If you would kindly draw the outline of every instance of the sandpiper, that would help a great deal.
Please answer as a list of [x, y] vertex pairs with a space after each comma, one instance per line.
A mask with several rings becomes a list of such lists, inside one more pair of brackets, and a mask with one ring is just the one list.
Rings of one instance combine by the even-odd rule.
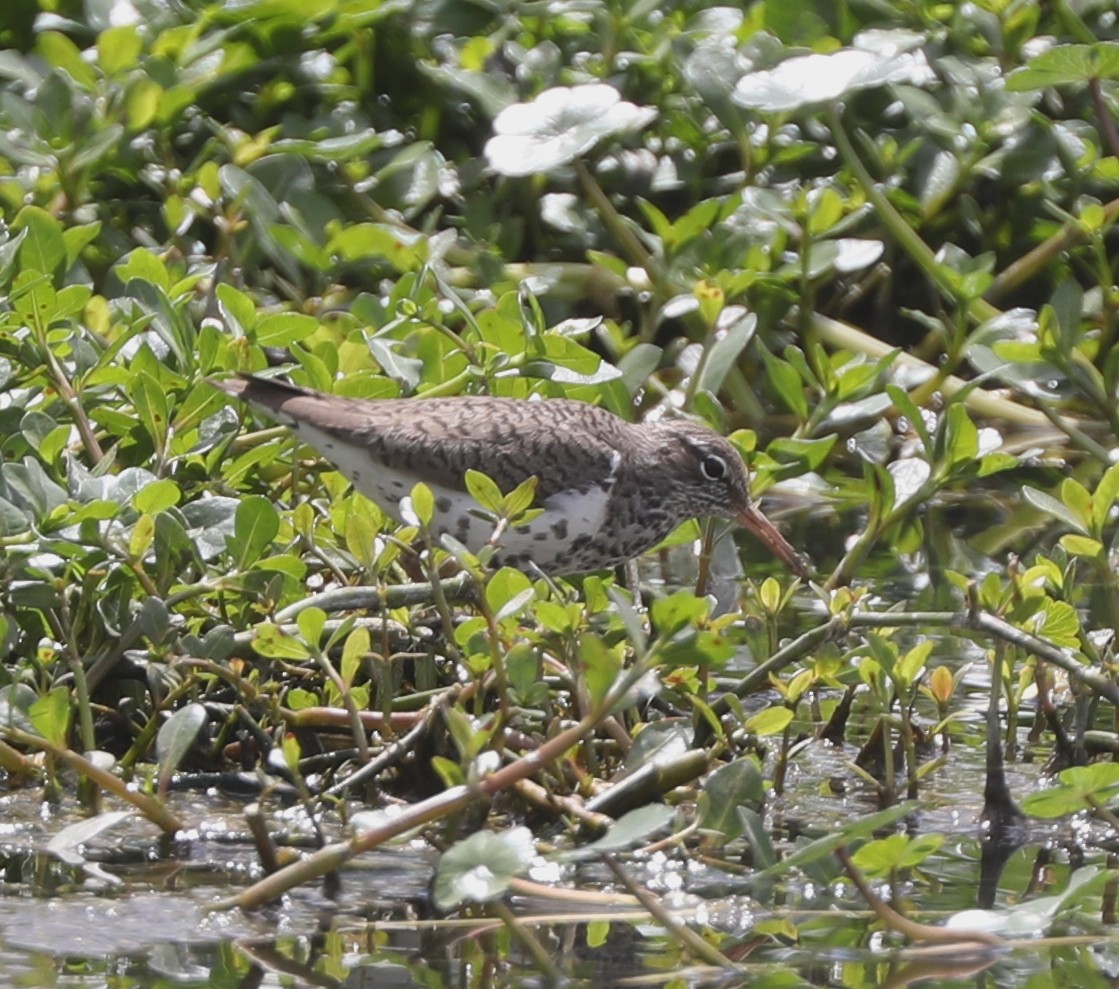
[[569, 399], [525, 400], [483, 396], [368, 400], [344, 398], [253, 375], [244, 374], [211, 383], [289, 426], [389, 515], [401, 520], [401, 502], [421, 480], [431, 489], [435, 505], [434, 528], [476, 551], [494, 538], [494, 526], [467, 492], [463, 477], [469, 468], [485, 473], [505, 492], [534, 475], [537, 479], [536, 506], [543, 510], [533, 521], [499, 532], [494, 564], [521, 567], [533, 564], [550, 575], [576, 573], [618, 566], [648, 550], [689, 517], [713, 516], [731, 519], [748, 529], [799, 577], [809, 575], [804, 560], [749, 498], [747, 472], [734, 446], [711, 429], [682, 419], [632, 424], [601, 408]]

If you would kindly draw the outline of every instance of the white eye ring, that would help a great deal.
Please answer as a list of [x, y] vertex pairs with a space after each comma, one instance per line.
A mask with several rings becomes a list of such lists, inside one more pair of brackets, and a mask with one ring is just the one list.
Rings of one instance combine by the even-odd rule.
[[713, 481], [721, 480], [726, 476], [727, 470], [727, 465], [725, 459], [713, 454], [708, 454], [703, 459], [700, 465], [701, 471], [706, 479]]

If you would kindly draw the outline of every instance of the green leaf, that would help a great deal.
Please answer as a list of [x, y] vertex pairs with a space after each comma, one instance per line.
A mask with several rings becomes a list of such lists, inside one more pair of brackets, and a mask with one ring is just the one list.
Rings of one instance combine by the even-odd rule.
[[835, 189], [829, 186], [824, 186], [810, 196], [807, 220], [807, 229], [812, 238], [816, 239], [830, 232], [843, 216], [844, 212], [843, 200]]
[[250, 329], [257, 323], [256, 307], [251, 296], [225, 282], [217, 284], [215, 291], [218, 309], [229, 331], [241, 336], [247, 336]]
[[1094, 44], [1069, 44], [1054, 46], [1031, 60], [1026, 67], [1012, 72], [1006, 82], [1006, 89], [1015, 92], [1065, 85], [1081, 85], [1095, 79], [1107, 79], [1119, 77], [1119, 44], [1112, 42], [1101, 42]]
[[545, 630], [561, 634], [568, 634], [574, 626], [574, 619], [570, 611], [562, 605], [550, 600], [542, 600], [537, 602], [534, 610], [536, 619]]
[[508, 600], [494, 615], [494, 621], [499, 622], [514, 618], [520, 614], [531, 604], [535, 597], [535, 589], [530, 586]]
[[698, 597], [689, 591], [681, 590], [664, 597], [655, 599], [650, 606], [650, 617], [652, 625], [662, 638], [668, 638], [687, 628], [692, 627], [706, 620], [711, 611], [711, 604], [707, 599]]
[[293, 732], [287, 732], [281, 741], [280, 750], [285, 764], [290, 772], [294, 775], [299, 776], [299, 763], [302, 756], [302, 748], [298, 736]]
[[508, 606], [509, 602], [517, 599], [526, 591], [533, 592], [532, 582], [523, 572], [509, 567], [503, 567], [493, 573], [487, 582], [485, 593], [486, 603], [490, 610], [495, 613]]
[[59, 222], [50, 213], [36, 206], [27, 206], [19, 211], [12, 224], [14, 233], [26, 229], [26, 234], [21, 240], [18, 253], [20, 267], [30, 274], [38, 274], [52, 277], [66, 256], [66, 247]]
[[804, 420], [808, 415], [808, 406], [801, 377], [792, 365], [768, 352], [763, 346], [760, 350], [766, 367], [768, 379], [779, 397], [791, 411]]
[[1079, 521], [1078, 530], [1089, 533], [1093, 518], [1092, 497], [1085, 487], [1072, 477], [1066, 477], [1062, 482], [1060, 488], [1060, 497], [1062, 502]]
[[743, 724], [746, 730], [760, 736], [768, 736], [782, 733], [792, 721], [795, 712], [783, 706], [773, 706], [764, 709], [751, 717]]
[[38, 35], [37, 47], [49, 65], [65, 71], [77, 85], [87, 90], [93, 90], [97, 83], [97, 77], [88, 63], [83, 59], [82, 52], [69, 37], [57, 31], [45, 31]]
[[502, 511], [504, 498], [497, 484], [487, 476], [479, 471], [468, 469], [465, 473], [464, 479], [468, 492], [480, 506], [495, 515], [500, 515]]
[[717, 836], [720, 844], [734, 840], [743, 833], [743, 822], [738, 812], [743, 806], [759, 812], [765, 800], [764, 779], [754, 759], [742, 758], [723, 766], [710, 775], [704, 784], [698, 803], [698, 827], [709, 835]]
[[71, 712], [70, 691], [65, 686], [60, 686], [41, 696], [32, 704], [28, 712], [34, 730], [41, 736], [57, 746], [68, 747], [67, 738]]
[[1066, 602], [1054, 600], [1046, 600], [1042, 610], [1034, 619], [1037, 629], [1037, 634], [1049, 640], [1057, 646], [1073, 649], [1081, 648], [1079, 618], [1075, 608]]
[[107, 75], [114, 75], [134, 66], [142, 50], [142, 40], [136, 25], [122, 25], [108, 28], [101, 32], [97, 40], [97, 64], [100, 70]]
[[466, 777], [460, 765], [452, 760], [442, 756], [434, 756], [431, 760], [431, 767], [446, 788], [465, 785]]
[[284, 703], [287, 708], [293, 711], [297, 711], [319, 706], [321, 698], [315, 693], [302, 687], [294, 687], [286, 692], [284, 696]]
[[155, 533], [155, 522], [152, 516], [144, 514], [139, 517], [130, 535], [128, 552], [131, 560], [136, 561], [142, 560], [152, 543]]
[[169, 426], [169, 415], [166, 391], [164, 387], [145, 371], [139, 371], [133, 375], [129, 390], [130, 395], [140, 421], [152, 439], [157, 451], [161, 451], [165, 448]]
[[676, 808], [663, 804], [649, 804], [627, 812], [610, 826], [602, 837], [586, 845], [561, 852], [551, 857], [556, 861], [565, 863], [596, 858], [604, 854], [614, 853], [649, 843], [654, 836], [668, 827], [676, 817]]
[[506, 673], [517, 703], [523, 706], [536, 706], [545, 701], [548, 695], [548, 689], [541, 676], [541, 658], [536, 647], [528, 642], [517, 642], [509, 648], [504, 658]]
[[914, 812], [918, 805], [916, 801], [906, 801], [891, 808], [858, 818], [820, 838], [800, 845], [794, 851], [753, 877], [755, 883], [768, 881], [797, 868], [803, 868], [833, 854], [836, 848], [842, 845], [850, 845], [863, 838], [870, 838], [881, 829], [889, 827], [902, 818]]
[[944, 836], [935, 832], [913, 838], [903, 834], [896, 834], [873, 840], [860, 847], [851, 858], [855, 864], [869, 878], [888, 878], [898, 870], [917, 867], [943, 844]]
[[649, 226], [653, 235], [660, 239], [663, 244], [668, 247], [672, 233], [672, 224], [667, 215], [654, 204], [645, 198], [637, 198], [637, 204]]
[[595, 705], [602, 703], [617, 680], [623, 667], [623, 656], [621, 650], [609, 647], [597, 636], [590, 632], [585, 632], [579, 639], [579, 655], [590, 701]]
[[237, 562], [238, 569], [245, 569], [258, 560], [266, 549], [270, 547], [279, 530], [279, 517], [274, 505], [265, 496], [256, 495], [243, 498], [236, 508], [234, 520], [234, 532], [230, 542], [230, 549]]
[[1066, 534], [1059, 539], [1059, 545], [1067, 551], [1071, 556], [1077, 556], [1087, 559], [1104, 561], [1104, 547], [1101, 542], [1093, 538], [1072, 534]]
[[378, 527], [368, 513], [363, 511], [351, 510], [346, 513], [343, 533], [346, 547], [365, 570], [371, 570], [377, 562], [376, 543]]
[[503, 832], [481, 831], [452, 846], [439, 860], [433, 884], [433, 900], [440, 910], [450, 910], [467, 902], [482, 903], [501, 897], [507, 890], [511, 881], [529, 868], [535, 855], [532, 833], [527, 827], [517, 827]]
[[803, 472], [818, 470], [823, 465], [838, 439], [835, 434], [814, 439], [778, 438], [772, 441], [766, 449], [766, 453], [781, 465], [795, 465]]
[[251, 335], [257, 345], [263, 347], [287, 348], [296, 343], [304, 341], [318, 329], [318, 321], [314, 317], [298, 313], [285, 312], [270, 314], [260, 319], [256, 324]]
[[295, 581], [302, 581], [307, 573], [307, 564], [293, 554], [281, 554], [262, 557], [253, 564], [255, 570], [270, 571], [287, 575]]
[[317, 649], [321, 642], [323, 630], [325, 626], [327, 615], [323, 609], [316, 607], [307, 607], [299, 612], [296, 621], [304, 640], [311, 649]]
[[422, 482], [418, 482], [411, 491], [410, 496], [412, 511], [418, 524], [425, 528], [430, 527], [433, 521], [435, 508], [434, 496], [430, 488]]
[[156, 738], [156, 748], [160, 777], [166, 779], [181, 763], [195, 742], [208, 720], [208, 714], [205, 707], [198, 703], [191, 703], [177, 710], [161, 725]]
[[151, 481], [135, 492], [131, 500], [132, 506], [138, 511], [155, 515], [179, 504], [181, 497], [181, 491], [178, 485], [171, 479], [165, 478]]
[[978, 431], [968, 415], [963, 403], [958, 402], [951, 405], [947, 411], [945, 431], [945, 455], [950, 469], [973, 464], [979, 453]]
[[258, 654], [267, 658], [303, 660], [310, 658], [311, 654], [304, 642], [286, 632], [278, 626], [270, 623], [263, 623], [254, 628], [253, 647]]
[[1088, 536], [1089, 532], [1081, 522], [1079, 518], [1060, 501], [1046, 493], [1027, 485], [1022, 487], [1022, 494], [1026, 501], [1038, 509], [1052, 516], [1083, 535]]
[[941, 150], [934, 156], [919, 193], [919, 199], [924, 217], [931, 217], [940, 212], [956, 192], [963, 171], [959, 157], [948, 150]]
[[1092, 498], [1092, 532], [1098, 535], [1102, 534], [1103, 530], [1109, 519], [1111, 510], [1119, 496], [1119, 463], [1111, 466], [1104, 474], [1097, 486]]
[[426, 241], [418, 234], [406, 233], [403, 228], [387, 224], [369, 223], [353, 223], [338, 229], [328, 242], [327, 249], [347, 261], [366, 261], [372, 258], [382, 258], [399, 272], [415, 271], [426, 261]]
[[404, 341], [385, 339], [370, 337], [367, 341], [369, 351], [386, 376], [401, 383], [409, 390], [415, 389], [422, 382], [425, 369], [424, 361], [406, 355]]
[[673, 224], [665, 240], [665, 245], [670, 252], [684, 246], [711, 228], [718, 218], [723, 208], [723, 202], [718, 199], [701, 200]]
[[60, 425], [48, 433], [39, 444], [39, 454], [45, 464], [57, 464], [60, 455], [69, 445], [71, 434], [71, 427], [67, 425]]
[[892, 675], [896, 682], [905, 687], [912, 685], [925, 665], [932, 651], [934, 644], [933, 639], [925, 639], [913, 647], [895, 664]]
[[736, 811], [741, 823], [741, 833], [745, 836], [751, 851], [751, 859], [756, 870], [766, 870], [777, 862], [777, 854], [763, 817], [749, 807], [739, 806]]
[[708, 347], [708, 351], [702, 365], [698, 388], [717, 393], [722, 386], [726, 376], [735, 365], [741, 354], [755, 334], [757, 326], [757, 316], [753, 313], [748, 313], [736, 306], [725, 310], [721, 322], [727, 322], [726, 317], [734, 313], [741, 312], [741, 318], [736, 319], [724, 328], [717, 331]]
[[521, 483], [504, 498], [509, 519], [514, 523], [520, 520], [535, 502], [535, 496], [538, 479], [534, 474]]
[[976, 472], [976, 476], [981, 478], [1018, 467], [1022, 463], [1018, 457], [1007, 453], [998, 452], [989, 454], [980, 458]]
[[343, 650], [339, 673], [343, 680], [348, 686], [353, 684], [372, 648], [369, 629], [364, 626], [358, 626], [347, 636]]
[[1111, 762], [1100, 762], [1085, 766], [1073, 767], [1062, 771], [1058, 776], [1060, 784], [1027, 794], [1022, 801], [1022, 809], [1031, 816], [1049, 819], [1083, 811], [1093, 803], [1106, 804], [1119, 795], [1119, 764]]

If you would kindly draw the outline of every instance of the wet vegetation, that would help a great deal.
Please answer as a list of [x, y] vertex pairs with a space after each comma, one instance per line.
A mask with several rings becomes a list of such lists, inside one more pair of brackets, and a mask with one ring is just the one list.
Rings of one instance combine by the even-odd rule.
[[[1119, 505], [1119, 296], [1113, 259], [1119, 183], [1119, 23], [1110, 2], [842, 4], [771, 0], [739, 5], [561, 0], [513, 5], [393, 0], [247, 0], [237, 3], [10, 3], [0, 27], [0, 750], [6, 830], [0, 861], [20, 911], [0, 912], [9, 978], [70, 985], [179, 984], [343, 984], [353, 968], [426, 984], [535, 979], [727, 980], [856, 987], [985, 973], [986, 984], [1105, 982], [1114, 965], [1119, 589], [1114, 546]], [[751, 468], [755, 495], [813, 567], [812, 580], [796, 579], [746, 536], [691, 522], [641, 561], [636, 588], [619, 573], [557, 579], [501, 567], [431, 533], [431, 492], [412, 491], [407, 526], [394, 523], [311, 450], [207, 383], [236, 371], [265, 372], [342, 396], [563, 396], [599, 404], [628, 419], [690, 414], [731, 436]], [[474, 497], [497, 531], [531, 511], [529, 496], [474, 479]], [[92, 949], [43, 904], [114, 910]]]

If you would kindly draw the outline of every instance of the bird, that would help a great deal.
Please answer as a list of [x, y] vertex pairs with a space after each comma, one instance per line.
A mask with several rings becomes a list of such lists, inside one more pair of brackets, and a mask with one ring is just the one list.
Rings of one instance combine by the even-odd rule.
[[[419, 481], [427, 485], [434, 499], [433, 531], [451, 536], [473, 552], [496, 542], [493, 564], [564, 576], [624, 565], [661, 541], [682, 522], [702, 515], [731, 519], [751, 532], [796, 575], [805, 579], [810, 573], [804, 559], [751, 500], [746, 466], [730, 442], [707, 426], [680, 418], [633, 423], [593, 404], [560, 398], [538, 400], [477, 396], [364, 400], [333, 395], [258, 375], [240, 373], [209, 383], [284, 424], [328, 460], [362, 493], [398, 522], [402, 519], [401, 502]], [[498, 531], [467, 490], [465, 476], [469, 469], [487, 474], [505, 493], [535, 476], [536, 518]]]

